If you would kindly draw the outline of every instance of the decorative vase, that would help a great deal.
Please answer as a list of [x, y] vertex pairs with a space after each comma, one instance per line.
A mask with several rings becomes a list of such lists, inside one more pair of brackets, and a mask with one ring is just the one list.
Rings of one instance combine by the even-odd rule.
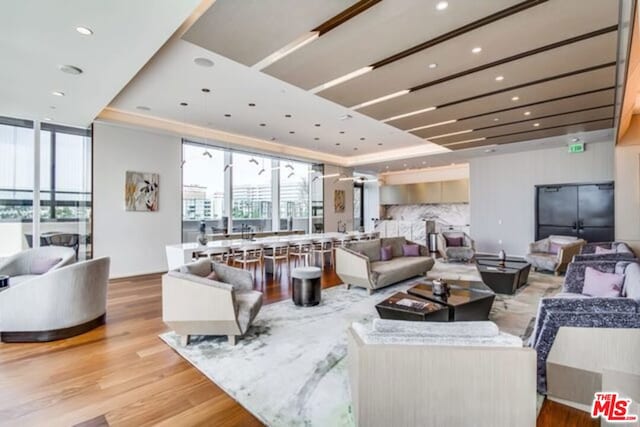
[[206, 225], [205, 221], [201, 221], [199, 228], [199, 232], [197, 240], [200, 245], [206, 246], [208, 242], [208, 240], [206, 236]]

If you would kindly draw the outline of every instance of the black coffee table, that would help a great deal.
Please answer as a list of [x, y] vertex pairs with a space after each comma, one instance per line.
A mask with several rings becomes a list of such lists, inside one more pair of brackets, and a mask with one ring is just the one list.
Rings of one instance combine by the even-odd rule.
[[483, 281], [497, 293], [506, 294], [514, 294], [517, 289], [527, 283], [531, 265], [524, 258], [508, 257], [502, 263], [496, 256], [488, 255], [480, 255], [475, 257], [476, 266], [481, 276]]
[[450, 317], [448, 305], [426, 300], [403, 292], [398, 292], [376, 305], [376, 309], [382, 319], [417, 321], [437, 321], [448, 322]]
[[427, 300], [446, 305], [449, 309], [449, 321], [466, 321], [487, 320], [496, 294], [487, 286], [483, 283], [478, 281], [452, 280], [447, 280], [450, 290], [447, 296], [433, 294], [433, 286], [431, 281], [427, 281], [419, 284], [409, 289], [407, 293]]

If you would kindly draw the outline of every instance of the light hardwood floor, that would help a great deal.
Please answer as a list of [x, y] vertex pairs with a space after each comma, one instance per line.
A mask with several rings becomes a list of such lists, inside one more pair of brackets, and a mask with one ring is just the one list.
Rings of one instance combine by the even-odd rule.
[[[25, 427], [36, 426], [143, 426], [147, 425], [178, 426], [212, 425], [219, 426], [253, 426], [261, 423], [159, 339], [158, 335], [167, 330], [161, 319], [161, 287], [159, 274], [111, 282], [109, 289], [107, 324], [86, 334], [66, 340], [42, 344], [0, 344], [0, 425]], [[537, 426], [560, 426], [575, 419], [575, 425], [588, 425], [589, 417], [569, 411], [561, 405], [545, 404]], [[266, 303], [279, 301], [290, 297], [286, 268], [280, 281], [269, 278], [263, 283], [257, 283], [255, 287], [264, 291]], [[323, 288], [341, 283], [332, 270], [326, 269], [322, 277]]]

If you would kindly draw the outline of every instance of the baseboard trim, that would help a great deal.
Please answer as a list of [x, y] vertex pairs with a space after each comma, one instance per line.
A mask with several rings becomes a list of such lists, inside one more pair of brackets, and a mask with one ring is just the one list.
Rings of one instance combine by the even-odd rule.
[[163, 272], [148, 273], [136, 275], [126, 276], [114, 278], [110, 278], [109, 281], [111, 283], [116, 283], [134, 280], [157, 279], [168, 271], [161, 271]]
[[27, 331], [5, 332], [0, 332], [0, 341], [7, 343], [47, 342], [64, 339], [82, 334], [98, 327], [106, 323], [106, 313], [94, 319], [76, 326], [59, 329], [43, 331]]

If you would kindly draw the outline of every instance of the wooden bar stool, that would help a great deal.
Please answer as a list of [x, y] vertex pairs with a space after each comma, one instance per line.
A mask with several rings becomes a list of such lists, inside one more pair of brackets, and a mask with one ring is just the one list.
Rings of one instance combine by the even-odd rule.
[[254, 280], [256, 277], [256, 268], [260, 267], [260, 272], [264, 280], [264, 271], [263, 246], [260, 244], [247, 244], [233, 249], [232, 258], [232, 264], [234, 265], [241, 264], [243, 269], [247, 269], [248, 266], [253, 266], [254, 276]]
[[311, 253], [313, 244], [311, 240], [299, 240], [290, 244], [290, 255], [295, 258], [294, 266], [295, 264], [297, 267], [299, 260], [304, 260], [304, 265], [309, 265], [309, 257]]
[[325, 257], [327, 253], [329, 256], [330, 266], [334, 266], [334, 256], [333, 239], [329, 238], [324, 238], [316, 240], [313, 244], [312, 251], [314, 262], [317, 254], [321, 255], [321, 268], [324, 269], [325, 265]]
[[289, 251], [290, 246], [288, 242], [282, 242], [278, 243], [273, 243], [265, 247], [263, 255], [264, 260], [272, 260], [273, 272], [274, 278], [279, 267], [280, 273], [282, 275], [281, 268], [282, 270], [281, 261], [286, 261], [289, 268], [290, 264]]

